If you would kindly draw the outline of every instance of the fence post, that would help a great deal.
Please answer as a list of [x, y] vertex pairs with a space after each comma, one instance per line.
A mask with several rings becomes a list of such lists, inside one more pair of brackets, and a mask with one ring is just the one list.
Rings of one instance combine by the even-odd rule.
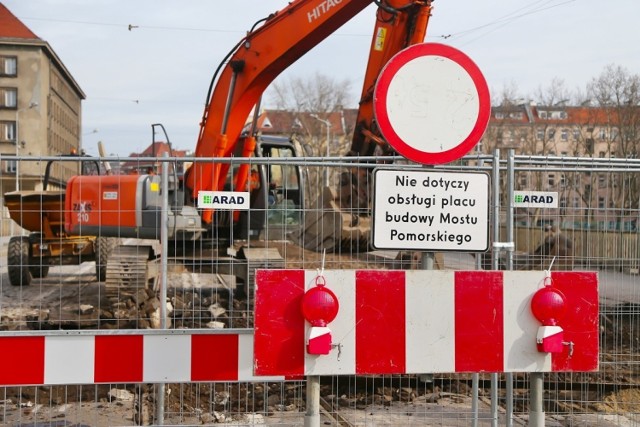
[[[507, 150], [507, 200], [506, 223], [506, 242], [511, 248], [515, 248], [514, 239], [514, 178], [515, 156], [515, 151], [512, 147]], [[512, 427], [513, 423], [513, 374], [510, 372], [505, 373], [506, 391], [506, 427]], [[513, 250], [507, 249], [506, 256], [506, 270], [513, 270]]]
[[320, 376], [306, 376], [306, 411], [304, 419], [304, 427], [320, 427]]
[[545, 414], [543, 410], [543, 373], [537, 372], [532, 372], [530, 375], [530, 381], [531, 385], [530, 392], [530, 402], [529, 427], [544, 427], [545, 423]]
[[[168, 262], [167, 258], [168, 246], [168, 236], [169, 226], [168, 222], [169, 200], [168, 194], [169, 192], [169, 164], [166, 160], [169, 153], [164, 153], [164, 160], [162, 163], [161, 182], [162, 196], [162, 207], [160, 228], [161, 246], [161, 277], [159, 286], [160, 290], [160, 328], [163, 330], [167, 329], [167, 272]], [[165, 389], [165, 383], [158, 384], [156, 400], [156, 425], [164, 425]]]
[[[479, 373], [472, 373], [472, 397], [471, 406], [472, 416], [472, 420], [471, 427], [478, 427], [479, 409]], [[483, 269], [482, 260], [480, 256], [476, 256], [476, 269], [479, 270]], [[480, 158], [477, 165], [481, 170], [484, 165], [484, 159]]]
[[[499, 251], [496, 245], [500, 240], [500, 190], [500, 149], [494, 149], [492, 174], [493, 200], [493, 237], [492, 260], [492, 267], [495, 271], [499, 269]], [[498, 427], [498, 373], [491, 373], [491, 423], [492, 427]]]

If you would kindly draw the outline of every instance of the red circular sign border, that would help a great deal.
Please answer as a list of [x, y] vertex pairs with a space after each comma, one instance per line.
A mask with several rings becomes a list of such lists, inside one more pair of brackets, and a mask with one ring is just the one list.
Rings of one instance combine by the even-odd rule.
[[[488, 125], [491, 109], [489, 91], [486, 81], [477, 65], [464, 53], [450, 46], [437, 43], [421, 43], [409, 47], [396, 54], [385, 66], [381, 72], [374, 88], [374, 112], [380, 130], [388, 143], [402, 155], [410, 160], [425, 164], [441, 164], [451, 162], [464, 156], [480, 141]], [[478, 117], [471, 132], [462, 142], [453, 148], [440, 152], [429, 152], [419, 150], [407, 144], [396, 134], [386, 109], [388, 90], [391, 82], [399, 70], [410, 61], [417, 58], [430, 55], [445, 57], [457, 63], [468, 73], [475, 85], [479, 100], [479, 108]]]

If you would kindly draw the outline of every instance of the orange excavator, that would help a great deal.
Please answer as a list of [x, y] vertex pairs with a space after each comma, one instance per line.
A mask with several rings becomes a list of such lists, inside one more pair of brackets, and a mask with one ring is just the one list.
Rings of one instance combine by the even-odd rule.
[[[373, 91], [378, 76], [385, 64], [399, 51], [413, 44], [423, 42], [431, 11], [431, 0], [294, 0], [281, 10], [255, 23], [252, 29], [235, 46], [224, 59], [214, 74], [208, 95], [195, 152], [196, 160], [185, 174], [183, 182], [177, 178], [168, 191], [178, 194], [169, 216], [171, 239], [201, 240], [201, 235], [215, 240], [221, 237], [218, 226], [242, 222], [242, 218], [212, 210], [198, 211], [193, 205], [201, 191], [245, 190], [252, 175], [251, 168], [257, 166], [262, 173], [257, 186], [263, 189], [263, 195], [252, 197], [251, 218], [243, 223], [242, 228], [250, 230], [244, 237], [253, 236], [252, 226], [261, 227], [269, 214], [269, 192], [274, 177], [287, 182], [284, 188], [276, 189], [293, 208], [286, 212], [302, 212], [304, 208], [300, 171], [290, 163], [282, 167], [244, 164], [232, 168], [231, 162], [212, 162], [210, 158], [221, 159], [232, 157], [293, 157], [297, 151], [294, 142], [273, 140], [257, 136], [255, 132], [243, 132], [248, 118], [269, 85], [279, 74], [364, 9], [374, 3], [377, 7], [375, 25], [350, 154], [356, 156], [371, 156], [379, 146], [384, 152], [389, 149], [376, 126], [373, 110]], [[66, 227], [71, 234], [93, 233], [118, 237], [159, 239], [160, 212], [160, 177], [150, 175], [128, 176], [112, 175], [96, 177], [74, 177], [68, 184], [66, 203], [68, 215]], [[130, 260], [141, 253], [138, 244], [135, 249], [121, 252], [120, 259]], [[87, 215], [74, 215], [73, 206], [92, 205]], [[293, 218], [281, 219], [289, 225]], [[142, 258], [153, 258], [142, 252]], [[117, 250], [112, 258], [119, 258]]]
[[[357, 119], [357, 125], [352, 144], [351, 154], [363, 156], [372, 155], [376, 145], [385, 146], [384, 141], [375, 127], [372, 103], [374, 85], [381, 70], [391, 57], [404, 48], [423, 41], [431, 11], [430, 0], [299, 0], [292, 2], [284, 9], [269, 16], [261, 27], [248, 33], [236, 46], [225, 61], [214, 89], [210, 92], [195, 152], [196, 157], [229, 157], [241, 145], [242, 157], [252, 156], [255, 145], [255, 137], [251, 135], [241, 137], [242, 130], [250, 113], [268, 86], [279, 74], [361, 11], [372, 3], [378, 4], [377, 16]], [[222, 189], [225, 183], [226, 165], [219, 163], [207, 163], [195, 163], [186, 176], [186, 185], [194, 196], [201, 190]], [[244, 188], [247, 171], [242, 169], [237, 175], [236, 188]], [[211, 211], [206, 211], [203, 219], [206, 223], [211, 221]]]

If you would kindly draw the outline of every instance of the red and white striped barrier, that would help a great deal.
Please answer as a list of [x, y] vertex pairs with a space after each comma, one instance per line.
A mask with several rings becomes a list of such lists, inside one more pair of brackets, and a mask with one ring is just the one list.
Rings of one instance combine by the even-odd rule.
[[328, 355], [310, 355], [305, 350], [305, 340], [310, 324], [303, 319], [300, 304], [305, 291], [316, 285], [317, 270], [259, 270], [256, 277], [255, 370], [256, 375], [294, 375], [385, 374], [456, 372], [534, 372], [593, 371], [598, 369], [599, 341], [597, 272], [551, 272], [553, 286], [564, 294], [568, 310], [559, 325], [564, 331], [565, 350], [558, 353], [539, 352], [537, 348], [537, 333], [542, 323], [533, 316], [530, 306], [532, 296], [545, 285], [545, 273], [528, 271], [371, 271], [333, 270], [324, 272], [324, 283], [337, 297], [340, 306], [337, 317], [327, 325], [331, 330], [333, 346]]
[[119, 331], [102, 334], [35, 335], [0, 336], [0, 386], [111, 383], [173, 383], [194, 382], [283, 380], [283, 377], [257, 378], [253, 375], [253, 336], [250, 330], [246, 334], [232, 333], [171, 333], [135, 334]]

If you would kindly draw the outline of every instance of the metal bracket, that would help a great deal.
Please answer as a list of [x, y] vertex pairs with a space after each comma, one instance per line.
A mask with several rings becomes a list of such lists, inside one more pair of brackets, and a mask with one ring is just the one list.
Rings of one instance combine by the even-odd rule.
[[571, 341], [567, 342], [562, 342], [562, 344], [568, 346], [569, 348], [569, 352], [568, 357], [572, 357], [574, 350], [574, 343]]
[[493, 242], [493, 249], [496, 250], [503, 251], [507, 251], [511, 252], [515, 250], [515, 246], [514, 242]]
[[332, 343], [331, 346], [333, 348], [337, 348], [338, 350], [337, 356], [337, 360], [340, 361], [340, 359], [342, 351], [342, 344], [340, 343], [334, 344], [336, 343]]

